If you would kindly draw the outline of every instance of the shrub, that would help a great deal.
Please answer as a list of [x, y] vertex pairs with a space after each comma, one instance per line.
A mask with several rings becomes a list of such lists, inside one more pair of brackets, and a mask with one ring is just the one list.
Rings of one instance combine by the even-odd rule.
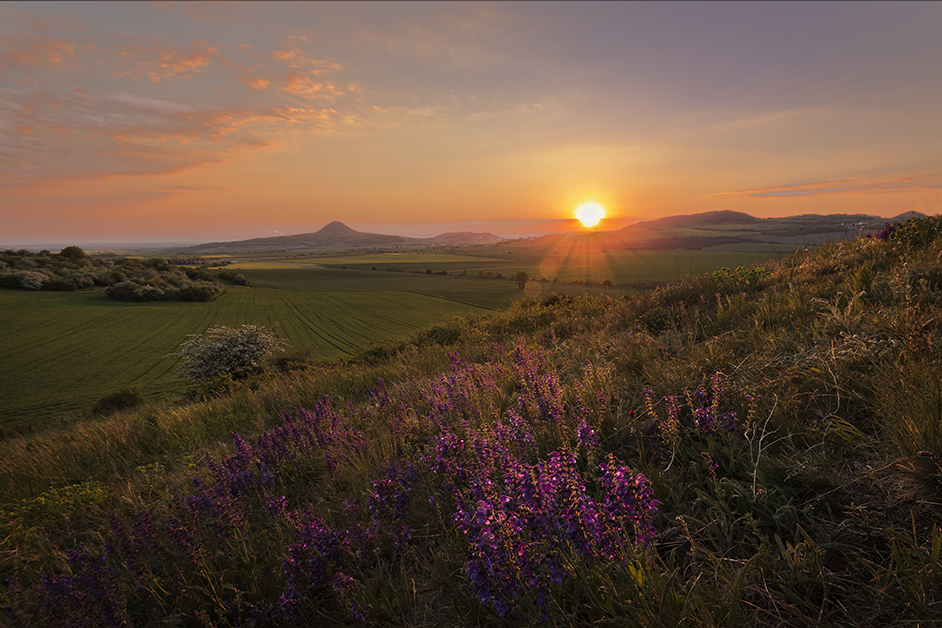
[[[237, 285], [244, 286], [248, 286], [249, 282], [243, 275], [228, 271], [217, 272], [217, 277], [231, 282]], [[375, 266], [373, 270], [376, 270]]]
[[78, 287], [73, 283], [64, 279], [54, 278], [47, 278], [42, 285], [42, 290], [49, 291], [65, 291], [72, 292], [77, 291]]
[[148, 286], [149, 289], [145, 292], [145, 288], [131, 281], [123, 281], [105, 289], [105, 294], [112, 299], [120, 301], [141, 301], [156, 300], [157, 295], [155, 293], [158, 289]]
[[224, 288], [219, 283], [201, 282], [202, 283], [188, 285], [182, 288], [177, 292], [176, 299], [184, 301], [205, 302], [212, 301], [215, 297], [224, 292]]
[[88, 258], [87, 254], [79, 247], [75, 246], [68, 246], [60, 251], [59, 256], [73, 262], [83, 260]]
[[142, 392], [136, 388], [123, 388], [118, 391], [107, 395], [101, 398], [92, 409], [92, 413], [98, 415], [105, 416], [121, 410], [139, 407], [145, 403], [145, 398]]
[[189, 379], [199, 382], [211, 379], [221, 375], [227, 375], [235, 377], [244, 376], [258, 370], [260, 360], [274, 352], [283, 350], [286, 341], [276, 338], [273, 332], [262, 326], [244, 324], [238, 328], [219, 326], [211, 328], [201, 335], [194, 335], [181, 344], [182, 350], [171, 355], [183, 357], [183, 364], [179, 367]]
[[518, 289], [524, 289], [527, 283], [530, 279], [530, 276], [524, 271], [518, 271], [514, 276], [514, 280], [518, 287]]
[[213, 275], [203, 268], [195, 267], [189, 267], [183, 269], [188, 279], [196, 281], [215, 281]]
[[38, 272], [26, 271], [21, 271], [14, 274], [21, 288], [32, 290], [39, 290], [42, 288], [44, 281], [48, 278], [43, 274]]

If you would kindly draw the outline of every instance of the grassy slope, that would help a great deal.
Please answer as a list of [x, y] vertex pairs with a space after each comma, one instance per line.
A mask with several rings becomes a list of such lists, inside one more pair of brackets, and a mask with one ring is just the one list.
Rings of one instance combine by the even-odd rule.
[[[344, 623], [364, 604], [370, 623], [396, 625], [529, 625], [544, 615], [550, 625], [928, 625], [941, 620], [942, 387], [937, 368], [942, 337], [942, 240], [914, 244], [861, 239], [774, 261], [752, 273], [701, 276], [634, 298], [523, 301], [507, 312], [440, 323], [405, 340], [374, 347], [356, 361], [257, 381], [228, 396], [184, 406], [157, 405], [51, 436], [6, 441], [0, 487], [4, 505], [2, 576], [18, 578], [19, 588], [1, 590], [18, 621], [42, 626], [38, 603], [54, 594], [39, 586], [38, 572], [68, 573], [64, 549], [83, 542], [97, 552], [114, 534], [104, 515], [115, 511], [130, 522], [143, 507], [160, 519], [173, 510], [172, 493], [194, 491], [187, 481], [207, 457], [233, 451], [225, 436], [231, 430], [249, 439], [280, 424], [281, 411], [314, 406], [328, 393], [343, 429], [358, 429], [362, 437], [322, 450], [345, 461], [332, 471], [322, 466], [322, 452], [270, 488], [296, 509], [307, 503], [337, 530], [383, 521], [376, 545], [354, 540], [352, 547], [372, 550], [371, 559], [345, 554], [341, 561], [353, 588], [312, 589], [307, 613]], [[592, 476], [592, 462], [612, 455], [647, 475], [660, 506], [653, 522], [659, 537], [649, 547], [622, 548], [615, 560], [584, 561], [570, 544], [553, 550], [542, 540], [527, 552], [553, 552], [561, 581], [546, 585], [551, 601], [543, 608], [523, 590], [516, 617], [499, 618], [494, 601], [479, 602], [464, 567], [472, 545], [451, 523], [454, 496], [426, 466], [438, 431], [455, 430], [488, 444], [499, 417], [505, 423], [535, 399], [562, 403], [563, 417], [553, 424], [530, 423], [537, 440], [529, 461], [546, 461], [552, 452], [572, 446], [585, 477]], [[192, 626], [201, 612], [218, 626], [248, 622], [252, 608], [278, 607], [285, 547], [298, 542], [295, 530], [249, 494], [244, 504], [252, 516], [195, 570], [176, 559], [188, 594], [168, 608], [154, 605], [146, 593], [166, 583], [160, 575], [122, 576], [128, 582], [122, 610], [134, 625], [158, 625], [167, 612]], [[421, 482], [409, 484], [406, 517], [392, 521], [377, 505], [394, 460], [418, 467]], [[469, 408], [438, 422], [433, 398], [442, 387], [457, 386]], [[600, 450], [583, 449], [574, 433], [582, 418], [598, 430]], [[735, 427], [706, 434], [696, 421], [721, 421], [735, 411]], [[529, 389], [529, 371], [561, 388]], [[479, 386], [470, 373], [487, 373], [493, 383]], [[402, 521], [412, 529], [411, 541], [400, 540]], [[388, 399], [375, 391], [381, 377]]]

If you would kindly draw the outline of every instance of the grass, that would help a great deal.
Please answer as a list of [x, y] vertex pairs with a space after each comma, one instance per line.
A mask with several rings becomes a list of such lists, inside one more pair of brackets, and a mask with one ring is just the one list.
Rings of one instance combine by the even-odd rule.
[[410, 335], [377, 343], [346, 361], [260, 376], [219, 395], [178, 403], [154, 403], [38, 435], [5, 439], [0, 474], [0, 605], [17, 625], [258, 625], [355, 624], [414, 626], [464, 625], [929, 626], [942, 619], [939, 412], [940, 283], [942, 237], [917, 237], [924, 223], [913, 223], [897, 239], [849, 241], [775, 260], [748, 271], [702, 275], [629, 297], [552, 295], [519, 301], [505, 310], [441, 320]]

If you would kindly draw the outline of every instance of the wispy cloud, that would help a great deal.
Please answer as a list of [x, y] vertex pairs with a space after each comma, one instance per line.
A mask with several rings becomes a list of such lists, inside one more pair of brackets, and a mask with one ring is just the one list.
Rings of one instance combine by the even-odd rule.
[[156, 174], [177, 171], [205, 163], [222, 161], [246, 150], [256, 150], [274, 145], [283, 135], [300, 126], [307, 130], [329, 127], [339, 116], [334, 109], [322, 107], [264, 106], [222, 106], [203, 102], [189, 103], [157, 98], [132, 92], [101, 94], [88, 88], [66, 89], [29, 84], [13, 88], [0, 88], [0, 176], [5, 179], [44, 180], [98, 178], [114, 174]]
[[817, 182], [790, 183], [771, 186], [725, 192], [714, 195], [714, 198], [728, 199], [743, 198], [782, 198], [815, 195], [838, 194], [889, 194], [942, 188], [942, 172], [941, 172], [883, 178], [857, 177], [838, 180], [829, 180]]
[[119, 66], [114, 75], [120, 77], [140, 78], [145, 76], [156, 84], [166, 79], [182, 78], [186, 79], [208, 70], [214, 62], [225, 62], [220, 56], [219, 49], [202, 40], [184, 48], [173, 48], [155, 44], [144, 46], [134, 43], [127, 43], [109, 52], [116, 58]]
[[[75, 43], [59, 37], [44, 23], [34, 24], [22, 14], [18, 19], [26, 34], [6, 37], [0, 28], [0, 63], [9, 78], [0, 85], [0, 182], [92, 179], [119, 174], [161, 174], [226, 160], [244, 151], [270, 149], [292, 133], [324, 131], [354, 118], [351, 100], [344, 110], [336, 101], [350, 91], [350, 82], [338, 82], [330, 76], [340, 71], [339, 63], [313, 57], [300, 49], [282, 46], [259, 54], [249, 44], [234, 46], [202, 40], [183, 45], [116, 34], [97, 34], [103, 46]], [[67, 80], [59, 70], [65, 66], [78, 71]], [[97, 77], [90, 83], [81, 84], [89, 76]]]
[[439, 10], [428, 23], [414, 22], [394, 23], [381, 29], [370, 29], [363, 32], [359, 38], [363, 43], [377, 44], [394, 54], [415, 57], [438, 64], [460, 67], [480, 67], [496, 65], [501, 62], [501, 56], [488, 45], [488, 39], [508, 27], [512, 17], [491, 5], [464, 5], [460, 11], [451, 5], [452, 10]]

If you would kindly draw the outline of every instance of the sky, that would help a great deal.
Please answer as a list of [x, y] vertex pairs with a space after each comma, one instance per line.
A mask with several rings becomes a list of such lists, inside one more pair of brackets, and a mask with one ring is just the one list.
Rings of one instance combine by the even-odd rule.
[[809, 3], [530, 2], [462, 3], [2, 2], [0, 6], [0, 243], [110, 239], [226, 240], [312, 232], [337, 219], [361, 231], [427, 236], [450, 231], [486, 231], [508, 237], [572, 229], [575, 207], [590, 200], [606, 207], [600, 230], [664, 216], [728, 209], [765, 217], [812, 213], [862, 213], [890, 217], [907, 211], [942, 212], [942, 3], [863, 2]]

